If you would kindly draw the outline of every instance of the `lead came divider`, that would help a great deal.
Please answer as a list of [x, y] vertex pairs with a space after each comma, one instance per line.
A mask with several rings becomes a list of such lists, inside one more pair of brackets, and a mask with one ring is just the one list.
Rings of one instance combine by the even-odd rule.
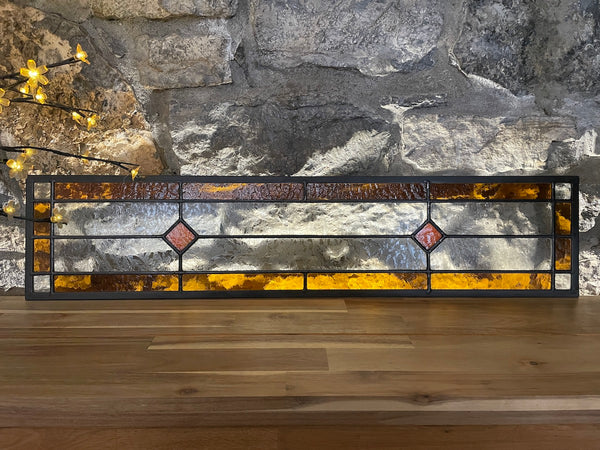
[[[457, 295], [502, 296], [577, 296], [578, 287], [578, 177], [363, 177], [359, 178], [247, 177], [151, 177], [134, 182], [118, 177], [96, 176], [32, 176], [27, 181], [27, 213], [37, 221], [27, 223], [26, 270], [26, 295], [28, 299], [144, 298], [241, 296], [340, 295], [449, 296]], [[47, 221], [53, 209], [60, 208], [69, 223], [60, 227]]]

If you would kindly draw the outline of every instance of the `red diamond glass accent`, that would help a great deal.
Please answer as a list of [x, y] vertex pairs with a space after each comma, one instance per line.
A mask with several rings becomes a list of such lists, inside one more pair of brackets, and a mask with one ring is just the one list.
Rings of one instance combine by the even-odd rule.
[[427, 223], [415, 236], [415, 238], [422, 246], [428, 250], [434, 246], [443, 236], [441, 232], [431, 223]]
[[179, 222], [165, 237], [167, 241], [171, 243], [171, 244], [181, 252], [191, 243], [197, 238], [192, 231], [183, 223]]

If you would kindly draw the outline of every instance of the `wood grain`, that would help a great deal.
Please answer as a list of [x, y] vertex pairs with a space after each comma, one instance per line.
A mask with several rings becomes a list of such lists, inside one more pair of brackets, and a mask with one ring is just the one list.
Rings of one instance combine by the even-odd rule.
[[[409, 299], [393, 298], [279, 299], [25, 302], [22, 297], [1, 297], [0, 302], [0, 448], [96, 448], [103, 442], [103, 448], [366, 448], [398, 448], [398, 441], [410, 448], [535, 448], [524, 444], [540, 444], [543, 448], [600, 448], [600, 354], [600, 298], [558, 299]], [[571, 434], [573, 446], [561, 447]]]

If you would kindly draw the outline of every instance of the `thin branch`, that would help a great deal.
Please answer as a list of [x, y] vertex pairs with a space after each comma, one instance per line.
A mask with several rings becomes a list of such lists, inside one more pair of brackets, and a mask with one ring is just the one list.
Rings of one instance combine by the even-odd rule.
[[96, 161], [103, 162], [111, 164], [128, 171], [133, 170], [126, 166], [132, 166], [134, 169], [138, 164], [132, 163], [100, 158], [89, 156], [78, 155], [70, 153], [43, 147], [29, 146], [0, 146], [0, 149], [7, 151], [21, 151], [27, 149], [32, 149], [50, 153], [55, 154], [61, 156], [87, 160], [92, 161]]
[[[72, 57], [69, 58], [56, 63], [45, 65], [48, 69], [57, 67], [65, 65], [74, 64], [82, 61]], [[20, 74], [20, 71], [0, 76], [0, 79], [19, 79], [28, 80], [24, 77]]]
[[37, 219], [14, 215], [10, 216], [2, 210], [0, 210], [0, 216], [9, 217], [13, 218], [14, 219], [20, 220], [37, 223], [52, 223], [50, 219], [51, 218]]
[[[58, 103], [48, 102], [41, 103], [35, 100], [31, 94], [22, 94], [28, 96], [21, 98], [10, 99], [11, 103], [22, 103], [35, 104], [44, 107], [49, 107], [63, 110], [67, 112], [86, 112], [96, 114], [97, 112], [93, 110], [86, 109], [74, 107]], [[19, 92], [15, 90], [11, 91]]]

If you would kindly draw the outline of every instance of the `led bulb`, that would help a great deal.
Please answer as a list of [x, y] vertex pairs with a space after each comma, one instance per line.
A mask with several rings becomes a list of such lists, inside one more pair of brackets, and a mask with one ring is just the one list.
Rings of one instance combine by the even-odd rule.
[[19, 171], [23, 169], [23, 165], [22, 164], [19, 160], [9, 159], [6, 163], [9, 168], [16, 171]]
[[132, 180], [135, 180], [139, 172], [140, 168], [140, 166], [137, 166], [137, 167], [133, 169], [130, 171]]

